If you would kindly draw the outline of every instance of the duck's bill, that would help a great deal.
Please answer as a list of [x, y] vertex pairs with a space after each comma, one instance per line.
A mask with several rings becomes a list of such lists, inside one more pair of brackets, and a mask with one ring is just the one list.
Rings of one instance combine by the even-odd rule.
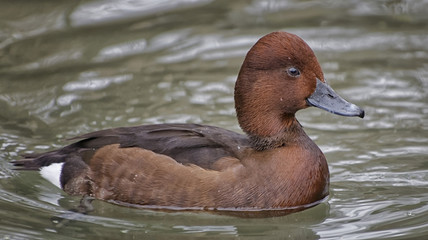
[[338, 115], [347, 116], [357, 116], [363, 119], [365, 112], [364, 114], [364, 110], [340, 97], [329, 85], [317, 79], [317, 83], [315, 91], [307, 100], [308, 105], [317, 107]]

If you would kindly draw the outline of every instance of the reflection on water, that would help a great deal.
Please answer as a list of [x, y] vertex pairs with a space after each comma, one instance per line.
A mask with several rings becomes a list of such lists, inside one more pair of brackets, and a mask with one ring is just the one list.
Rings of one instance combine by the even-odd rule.
[[[13, 239], [80, 238], [100, 239], [128, 237], [165, 238], [213, 237], [230, 238], [238, 237], [313, 239], [378, 239], [421, 238], [427, 235], [428, 197], [428, 134], [428, 61], [428, 37], [426, 30], [428, 1], [331, 1], [327, 4], [316, 1], [173, 1], [110, 1], [37, 2], [25, 1], [2, 3], [0, 23], [0, 189], [0, 235]], [[298, 118], [308, 133], [323, 150], [328, 160], [331, 173], [331, 196], [327, 202], [305, 211], [281, 217], [262, 219], [244, 219], [205, 213], [174, 212], [170, 213], [121, 207], [106, 202], [94, 201], [95, 211], [86, 216], [68, 211], [78, 206], [79, 198], [68, 196], [33, 172], [15, 172], [9, 163], [23, 153], [44, 151], [67, 144], [66, 138], [98, 129], [147, 123], [180, 122], [206, 123], [240, 131], [234, 116], [233, 88], [238, 70], [245, 54], [254, 42], [264, 34], [278, 30], [286, 30], [300, 35], [315, 51], [324, 70], [326, 79], [339, 93], [366, 110], [365, 120], [344, 118], [313, 109], [298, 112]], [[62, 227], [58, 227], [58, 219], [67, 219]]]

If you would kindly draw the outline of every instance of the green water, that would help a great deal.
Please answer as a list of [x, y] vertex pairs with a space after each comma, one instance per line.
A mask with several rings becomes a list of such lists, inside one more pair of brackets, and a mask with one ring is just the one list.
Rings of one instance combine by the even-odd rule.
[[[190, 239], [195, 238], [238, 239], [423, 239], [428, 233], [428, 1], [289, 1], [125, 1], [1, 1], [0, 13], [0, 239]], [[66, 138], [99, 129], [148, 123], [193, 122], [219, 126], [240, 132], [235, 117], [233, 99], [234, 82], [246, 52], [263, 35], [276, 30], [288, 31], [302, 36], [315, 51], [330, 85], [345, 98], [365, 109], [367, 115], [363, 120], [332, 115], [319, 109], [311, 108], [298, 113], [299, 120], [327, 157], [331, 174], [330, 198], [326, 202], [307, 210], [286, 216], [263, 219], [247, 219], [203, 213], [176, 212], [170, 213], [123, 207], [100, 201], [94, 201], [95, 210], [86, 216], [68, 211], [76, 207], [80, 199], [68, 196], [34, 172], [16, 172], [9, 162], [18, 159], [20, 154], [45, 151], [67, 144]], [[61, 226], [57, 226], [57, 219], [66, 219]]]

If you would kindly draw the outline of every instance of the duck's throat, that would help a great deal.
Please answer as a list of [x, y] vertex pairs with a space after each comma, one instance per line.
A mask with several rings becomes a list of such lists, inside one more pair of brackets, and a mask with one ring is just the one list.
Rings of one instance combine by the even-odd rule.
[[270, 134], [266, 135], [257, 133], [248, 133], [252, 147], [257, 150], [261, 151], [281, 147], [289, 145], [295, 144], [300, 141], [306, 136], [307, 136], [304, 132], [302, 127], [295, 117], [291, 116], [286, 118], [282, 121], [281, 127], [271, 131]]

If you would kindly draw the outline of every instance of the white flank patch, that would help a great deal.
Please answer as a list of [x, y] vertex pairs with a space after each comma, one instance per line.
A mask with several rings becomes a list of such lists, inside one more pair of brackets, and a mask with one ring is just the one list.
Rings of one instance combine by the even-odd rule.
[[41, 167], [40, 172], [41, 176], [47, 180], [52, 183], [59, 188], [61, 188], [60, 180], [61, 170], [62, 172], [62, 167], [64, 163], [54, 163], [50, 165], [45, 167]]

